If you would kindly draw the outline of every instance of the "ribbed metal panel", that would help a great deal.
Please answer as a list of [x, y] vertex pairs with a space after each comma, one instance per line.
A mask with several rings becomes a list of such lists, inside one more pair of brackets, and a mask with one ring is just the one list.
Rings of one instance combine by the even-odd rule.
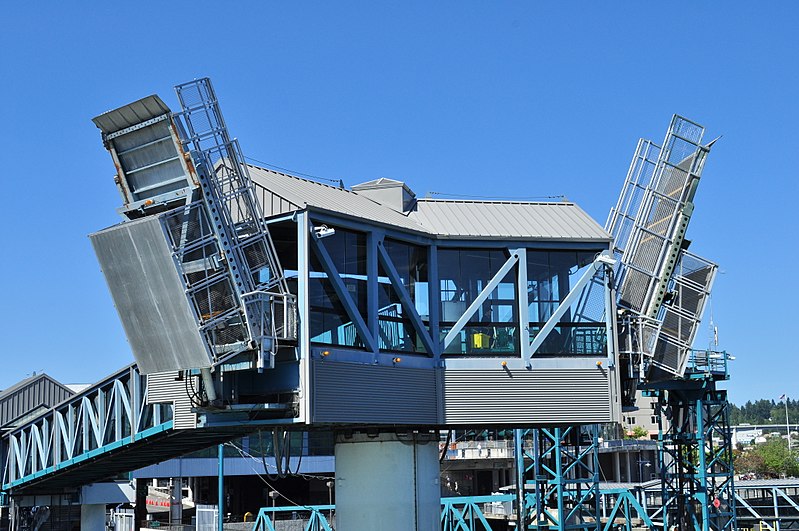
[[261, 201], [267, 216], [313, 207], [419, 232], [451, 238], [476, 238], [495, 237], [532, 240], [593, 241], [609, 242], [611, 238], [605, 230], [573, 202], [549, 202], [440, 200], [422, 199], [417, 201], [415, 206], [406, 215], [356, 192], [257, 167], [250, 166], [251, 177], [256, 187], [256, 195]]
[[253, 166], [249, 166], [251, 178], [256, 187], [256, 196], [261, 197], [264, 189], [277, 195], [286, 201], [303, 209], [309, 206], [331, 211], [343, 213], [347, 215], [411, 230], [419, 232], [426, 232], [419, 224], [398, 212], [349, 190], [316, 182]]
[[165, 114], [170, 112], [169, 107], [156, 95], [151, 95], [123, 107], [106, 112], [96, 117], [92, 120], [104, 133], [110, 134]]
[[300, 210], [298, 206], [294, 204], [268, 189], [261, 186], [256, 186], [256, 198], [260, 203], [265, 217], [271, 217], [295, 211]]
[[611, 237], [596, 222], [574, 203], [564, 202], [532, 202], [441, 200], [424, 199], [417, 201], [415, 210], [409, 214], [409, 218], [415, 220], [428, 232], [447, 237], [472, 238], [498, 237], [505, 238], [518, 238], [538, 240], [581, 241], [594, 241], [609, 242]]
[[0, 393], [0, 429], [32, 413], [39, 408], [49, 408], [70, 397], [74, 393], [45, 374], [40, 374], [26, 379]]
[[[175, 429], [191, 429], [196, 428], [196, 414], [192, 412], [192, 406], [185, 380], [177, 380], [180, 372], [175, 371], [147, 374], [147, 404], [164, 403], [173, 403], [173, 425]], [[198, 385], [195, 380], [193, 384], [196, 389]]]
[[313, 422], [318, 423], [336, 422], [390, 424], [413, 424], [428, 425], [437, 424], [436, 370], [364, 365], [360, 364], [324, 361], [313, 361], [312, 366], [313, 390], [311, 394]]
[[446, 424], [488, 424], [493, 425], [512, 424], [537, 425], [602, 423], [611, 421], [609, 386], [606, 371], [598, 369], [585, 369], [487, 370], [446, 370], [444, 374], [444, 420]]
[[463, 200], [418, 200], [415, 207], [406, 215], [352, 191], [261, 168], [250, 166], [251, 177], [267, 215], [275, 215], [308, 207], [314, 207], [418, 232], [453, 238], [477, 238], [494, 237], [537, 240], [584, 241], [610, 242], [610, 236], [596, 222], [574, 203], [562, 202], [469, 201]]

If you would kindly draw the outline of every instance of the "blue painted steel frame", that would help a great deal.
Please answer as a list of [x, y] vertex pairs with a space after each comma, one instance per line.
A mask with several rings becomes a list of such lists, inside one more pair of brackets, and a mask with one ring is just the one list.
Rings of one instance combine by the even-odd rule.
[[[600, 530], [599, 499], [598, 425], [587, 426], [584, 434], [579, 426], [515, 430], [516, 464], [517, 485], [522, 485], [515, 495], [517, 511], [523, 521], [521, 528], [539, 530]], [[522, 494], [526, 485], [533, 485], [534, 494]], [[532, 447], [524, 445], [524, 437], [531, 437]], [[588, 435], [587, 444], [581, 444], [581, 437]], [[519, 511], [520, 506], [524, 507], [524, 511]]]
[[[441, 499], [441, 512], [440, 519], [442, 531], [491, 531], [492, 529], [482, 509], [480, 504], [509, 502], [513, 500], [513, 495], [492, 495], [487, 496], [447, 497]], [[299, 505], [283, 507], [265, 507], [260, 509], [251, 531], [275, 531], [274, 516], [280, 514], [309, 513], [309, 520], [303, 531], [332, 531], [331, 524], [325, 515], [325, 511], [329, 514], [335, 510], [335, 505]]]
[[10, 490], [28, 482], [46, 475], [78, 464], [103, 454], [142, 440], [153, 435], [172, 429], [173, 425], [173, 421], [171, 420], [147, 429], [123, 439], [83, 453], [71, 459], [62, 461], [55, 465], [51, 466], [32, 474], [27, 475], [11, 482], [3, 485], [3, 490]]

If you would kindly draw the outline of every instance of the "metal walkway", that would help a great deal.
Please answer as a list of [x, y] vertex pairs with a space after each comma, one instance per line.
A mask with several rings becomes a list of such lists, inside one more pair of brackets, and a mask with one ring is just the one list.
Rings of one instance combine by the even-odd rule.
[[245, 428], [203, 429], [173, 429], [173, 405], [148, 402], [147, 377], [141, 376], [135, 364], [124, 368], [4, 435], [0, 441], [2, 460], [2, 491], [16, 495], [25, 494], [54, 493], [111, 477], [234, 438], [242, 433]]

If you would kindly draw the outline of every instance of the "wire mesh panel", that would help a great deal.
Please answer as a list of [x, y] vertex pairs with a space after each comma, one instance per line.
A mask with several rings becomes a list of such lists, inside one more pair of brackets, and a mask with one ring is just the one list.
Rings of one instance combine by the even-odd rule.
[[[175, 87], [183, 111], [175, 115], [177, 129], [186, 150], [190, 150], [201, 186], [200, 196], [191, 204], [164, 217], [165, 228], [173, 245], [177, 267], [182, 272], [189, 298], [202, 332], [218, 362], [245, 350], [256, 350], [258, 368], [273, 367], [277, 339], [295, 339], [294, 315], [288, 316], [295, 308], [279, 263], [275, 249], [253, 191], [252, 183], [238, 143], [230, 138], [210, 81], [205, 78]], [[280, 300], [281, 318], [274, 319], [275, 300]]]
[[[647, 140], [639, 141], [617, 204], [611, 211], [605, 227], [615, 240], [617, 302], [619, 307], [631, 313], [632, 322], [639, 316], [658, 323], [654, 333], [647, 333], [644, 341], [640, 324], [627, 326], [632, 344], [627, 349], [644, 349], [622, 357], [631, 364], [642, 363], [641, 367], [651, 366], [672, 375], [682, 375], [716, 266], [684, 251], [685, 233], [693, 209], [692, 202], [708, 150], [701, 142], [705, 130], [695, 122], [674, 115], [661, 147]], [[629, 378], [638, 378], [637, 371], [631, 367]], [[648, 376], [653, 377], [656, 373], [649, 371]]]
[[685, 225], [690, 214], [685, 207], [692, 200], [696, 182], [700, 176], [707, 150], [700, 143], [704, 131], [702, 127], [676, 115], [672, 120], [662, 148], [649, 141], [643, 140], [639, 142], [617, 205], [611, 212], [605, 228], [614, 236], [616, 256], [620, 259], [617, 278], [619, 305], [635, 312], [654, 316], [665, 292], [665, 285], [675, 264], [676, 255], [684, 238]]
[[682, 250], [669, 285], [667, 302], [662, 306], [658, 318], [662, 323], [652, 362], [657, 367], [677, 375], [683, 375], [689, 356], [691, 347], [698, 331], [701, 317], [718, 269], [717, 265], [703, 258]]

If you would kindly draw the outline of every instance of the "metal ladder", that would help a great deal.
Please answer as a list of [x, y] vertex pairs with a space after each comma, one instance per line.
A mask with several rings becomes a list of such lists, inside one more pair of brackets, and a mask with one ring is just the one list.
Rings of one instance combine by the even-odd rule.
[[200, 184], [188, 205], [165, 216], [166, 229], [172, 242], [176, 264], [183, 277], [187, 293], [198, 317], [201, 331], [217, 365], [246, 350], [256, 351], [258, 369], [273, 368], [278, 340], [296, 338], [295, 301], [289, 290], [259, 204], [255, 197], [250, 176], [237, 140], [230, 138], [210, 79], [203, 78], [174, 87], [182, 110], [173, 116], [185, 150], [189, 153]]

